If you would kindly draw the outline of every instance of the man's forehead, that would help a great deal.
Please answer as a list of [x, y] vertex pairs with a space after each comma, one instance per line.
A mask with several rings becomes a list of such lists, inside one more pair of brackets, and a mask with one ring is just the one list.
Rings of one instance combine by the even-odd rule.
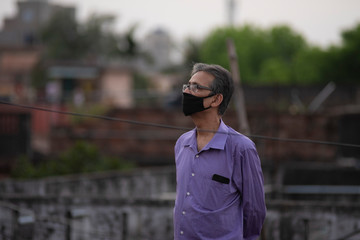
[[211, 84], [214, 79], [214, 76], [211, 74], [203, 71], [199, 71], [193, 75], [189, 81], [189, 83], [193, 83], [204, 84]]

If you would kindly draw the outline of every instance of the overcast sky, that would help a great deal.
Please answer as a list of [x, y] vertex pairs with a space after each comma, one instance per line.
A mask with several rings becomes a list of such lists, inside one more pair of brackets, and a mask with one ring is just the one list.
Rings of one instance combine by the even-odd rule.
[[[117, 16], [116, 29], [120, 32], [128, 28], [131, 24], [139, 23], [138, 36], [143, 36], [150, 31], [160, 27], [167, 30], [175, 40], [180, 41], [189, 36], [197, 38], [204, 37], [213, 27], [222, 26], [228, 23], [226, 4], [229, 0], [100, 0], [48, 0], [54, 3], [75, 6], [77, 10], [77, 15], [80, 20], [84, 19], [91, 13], [109, 13]], [[342, 29], [353, 28], [356, 23], [360, 23], [360, 0], [235, 0], [236, 4], [235, 11], [235, 25], [249, 23], [264, 27], [269, 27], [278, 24], [287, 24], [300, 33], [310, 42], [317, 45], [326, 46], [339, 42]], [[4, 17], [14, 15], [16, 8], [16, 0], [0, 0], [0, 14], [1, 26]]]

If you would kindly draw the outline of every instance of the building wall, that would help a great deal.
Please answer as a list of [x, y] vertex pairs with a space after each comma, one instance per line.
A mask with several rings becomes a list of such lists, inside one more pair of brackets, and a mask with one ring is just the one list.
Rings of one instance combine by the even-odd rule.
[[[136, 109], [120, 109], [112, 111], [108, 116], [122, 120], [138, 121], [138, 125], [123, 121], [111, 121], [91, 119], [67, 130], [66, 136], [60, 128], [54, 129], [51, 141], [53, 153], [59, 152], [71, 146], [75, 141], [84, 140], [95, 144], [105, 153], [133, 160], [145, 165], [162, 164], [173, 164], [173, 148], [178, 137], [186, 131], [194, 127], [190, 118], [184, 116], [179, 108], [172, 111], [152, 108], [138, 108]], [[265, 111], [257, 112], [253, 111], [248, 113], [252, 136], [249, 137], [255, 142], [261, 159], [265, 162], [275, 162], [280, 163], [292, 160], [322, 162], [336, 162], [338, 150], [337, 146], [286, 141], [278, 141], [277, 138], [286, 139], [308, 139], [335, 142], [339, 141], [337, 118], [323, 115], [292, 115], [287, 113], [281, 114]], [[235, 112], [229, 110], [222, 120], [232, 127], [238, 130], [238, 124]], [[276, 139], [269, 139], [265, 137], [273, 137]], [[164, 127], [155, 125], [166, 125]], [[174, 129], [167, 127], [171, 125]], [[256, 136], [265, 136], [263, 138]]]
[[28, 49], [30, 50], [18, 51], [4, 51], [0, 56], [1, 56], [0, 61], [0, 68], [2, 71], [11, 72], [23, 72], [27, 73], [31, 71], [37, 62], [40, 54], [39, 51]]
[[31, 146], [31, 115], [29, 111], [25, 110], [17, 109], [13, 109], [5, 105], [0, 107], [0, 178], [9, 174], [9, 172], [16, 158], [20, 156], [26, 156], [30, 157], [32, 149]]
[[[158, 169], [149, 169], [126, 172], [101, 173], [51, 178], [28, 181], [18, 181], [4, 180], [0, 182], [0, 193], [3, 202], [0, 202], [0, 226], [3, 230], [0, 234], [0, 240], [3, 233], [15, 240], [15, 235], [21, 234], [27, 229], [26, 239], [46, 240], [53, 239], [126, 239], [130, 240], [143, 239], [172, 239], [172, 210], [174, 202], [170, 193], [174, 193], [175, 185], [175, 173], [173, 167]], [[22, 217], [26, 219], [26, 216], [34, 221], [27, 224], [17, 224], [16, 221]]]
[[102, 100], [101, 100], [104, 104], [119, 108], [129, 108], [134, 105], [133, 96], [133, 80], [131, 74], [127, 71], [115, 69], [105, 69], [101, 78]]
[[[63, 240], [67, 239], [78, 240], [84, 239], [93, 240], [103, 239], [134, 240], [168, 240], [173, 239], [173, 222], [172, 222], [175, 192], [175, 169], [172, 167], [137, 170], [128, 172], [115, 172], [68, 176], [35, 180], [0, 180], [0, 193], [2, 197], [0, 204], [0, 239], [9, 239]], [[353, 233], [353, 237], [347, 239], [359, 239], [360, 221], [360, 207], [358, 203], [359, 193], [357, 199], [350, 196], [339, 201], [334, 201], [331, 196], [322, 195], [320, 199], [316, 200], [318, 195], [309, 200], [286, 200], [267, 195], [267, 214], [260, 240], [336, 239], [340, 239]]]
[[30, 78], [32, 70], [37, 63], [40, 57], [40, 53], [39, 49], [32, 49], [34, 48], [24, 49], [20, 48], [16, 49], [12, 49], [4, 49], [0, 51], [0, 97], [13, 100], [19, 102], [29, 102], [32, 97]]

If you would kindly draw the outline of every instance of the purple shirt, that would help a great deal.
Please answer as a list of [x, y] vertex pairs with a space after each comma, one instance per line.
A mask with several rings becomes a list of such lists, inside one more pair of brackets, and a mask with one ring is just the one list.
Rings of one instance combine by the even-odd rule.
[[197, 150], [196, 133], [195, 129], [184, 134], [179, 138], [175, 146], [175, 151], [177, 187], [177, 192], [174, 210], [174, 240], [183, 239], [207, 239], [228, 240], [257, 239], [260, 233], [266, 212], [261, 165], [254, 143], [249, 139], [227, 126], [221, 121], [218, 131], [211, 140], [200, 152]]

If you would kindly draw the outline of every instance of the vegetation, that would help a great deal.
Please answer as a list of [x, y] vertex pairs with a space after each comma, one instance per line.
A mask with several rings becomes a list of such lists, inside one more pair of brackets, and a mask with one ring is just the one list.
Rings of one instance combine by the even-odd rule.
[[[108, 112], [111, 107], [111, 106], [103, 104], [98, 103], [94, 103], [92, 104], [85, 104], [84, 106], [68, 105], [69, 109], [69, 111], [74, 113], [88, 115], [100, 116], [104, 115]], [[80, 124], [85, 122], [86, 121], [90, 121], [91, 118], [87, 118], [79, 116], [73, 115], [69, 116], [71, 123], [76, 124]]]
[[49, 59], [64, 60], [82, 60], [87, 59], [94, 60], [115, 57], [125, 57], [130, 58], [136, 56], [138, 53], [138, 47], [134, 37], [136, 29], [136, 25], [132, 26], [123, 34], [117, 34], [113, 29], [113, 25], [115, 21], [115, 17], [111, 15], [100, 15], [92, 14], [84, 23], [80, 23], [70, 16], [68, 11], [58, 11], [43, 28], [41, 32], [42, 43], [46, 46], [47, 53], [45, 57]]
[[38, 178], [50, 176], [73, 174], [95, 172], [111, 170], [120, 170], [133, 168], [135, 165], [129, 162], [119, 159], [111, 157], [106, 157], [102, 155], [96, 146], [82, 141], [75, 143], [73, 147], [63, 153], [57, 158], [41, 162], [37, 164], [32, 163], [28, 158], [23, 156], [18, 159], [11, 173], [12, 178]]
[[[287, 85], [294, 84], [298, 85], [323, 84], [332, 81], [338, 83], [358, 83], [360, 79], [360, 23], [356, 26], [342, 32], [342, 42], [337, 46], [331, 46], [327, 48], [322, 48], [308, 43], [302, 35], [286, 25], [280, 25], [265, 29], [252, 25], [246, 25], [238, 27], [222, 27], [214, 29], [202, 40], [187, 39], [185, 43], [183, 70], [188, 70], [192, 63], [199, 61], [219, 64], [229, 68], [229, 60], [226, 43], [229, 38], [233, 39], [237, 52], [239, 68], [241, 73], [242, 82], [251, 85]], [[115, 58], [130, 59], [141, 58], [146, 61], [150, 57], [140, 51], [140, 47], [135, 38], [135, 32], [138, 25], [133, 25], [122, 34], [118, 34], [113, 28], [115, 18], [111, 15], [91, 15], [84, 23], [79, 23], [65, 11], [59, 11], [42, 30], [42, 41], [46, 48], [46, 53], [41, 62], [51, 59], [62, 60], [99, 60]], [[40, 64], [33, 75], [34, 85], [38, 86], [44, 85], [42, 68]], [[138, 84], [143, 84], [142, 78], [138, 76]]]
[[32, 72], [32, 85], [37, 88], [44, 88], [48, 80], [46, 76], [47, 63], [52, 60], [59, 61], [67, 61], [71, 62], [76, 61], [84, 61], [96, 63], [106, 60], [115, 58], [130, 59], [134, 59], [138, 57], [147, 59], [146, 54], [140, 52], [139, 47], [134, 35], [137, 29], [137, 25], [132, 25], [122, 34], [116, 33], [113, 28], [115, 17], [111, 15], [102, 15], [92, 14], [88, 19], [81, 23], [76, 20], [69, 11], [59, 9], [43, 27], [40, 32], [40, 38], [45, 50], [43, 53], [39, 62]]
[[282, 85], [287, 85], [294, 84], [298, 85], [321, 84], [331, 81], [338, 83], [360, 83], [360, 23], [355, 28], [346, 30], [342, 34], [342, 43], [338, 46], [332, 46], [327, 49], [323, 49], [319, 47], [310, 44], [299, 34], [286, 25], [276, 26], [269, 29], [262, 29], [256, 26], [248, 25], [237, 28], [231, 27], [223, 27], [215, 29], [209, 33], [201, 43], [194, 44], [196, 41], [189, 41], [184, 56], [185, 61], [184, 65], [187, 66], [194, 62], [201, 61], [223, 65], [229, 69], [229, 59], [227, 49], [227, 41], [230, 37], [234, 42], [238, 59], [239, 68], [241, 73], [242, 82], [251, 85], [269, 85], [273, 84]]

